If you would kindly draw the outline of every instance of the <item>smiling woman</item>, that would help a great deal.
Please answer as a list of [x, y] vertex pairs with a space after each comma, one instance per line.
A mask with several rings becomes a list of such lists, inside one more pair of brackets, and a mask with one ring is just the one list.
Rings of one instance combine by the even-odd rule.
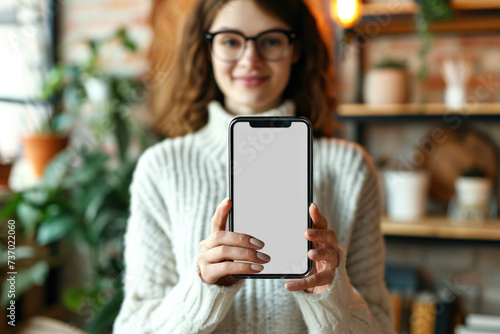
[[[161, 45], [152, 45], [150, 54], [153, 68], [153, 84], [150, 92], [149, 107], [155, 122], [157, 131], [167, 137], [181, 136], [199, 129], [207, 123], [208, 114], [207, 106], [210, 101], [216, 100], [225, 105], [225, 93], [232, 92], [229, 99], [229, 105], [236, 97], [239, 101], [244, 98], [259, 100], [246, 101], [245, 105], [252, 105], [264, 110], [271, 105], [276, 105], [278, 94], [283, 93], [282, 99], [293, 99], [297, 108], [297, 115], [306, 117], [313, 122], [313, 129], [315, 137], [332, 137], [335, 125], [331, 121], [334, 112], [335, 100], [333, 90], [333, 69], [327, 44], [322, 39], [322, 33], [318, 30], [316, 21], [303, 2], [297, 1], [243, 1], [241, 6], [236, 6], [234, 1], [205, 0], [197, 6], [190, 1], [182, 4], [184, 10], [176, 7], [169, 9], [159, 3], [156, 9], [170, 12], [171, 20], [183, 21], [173, 15], [182, 16], [180, 12], [187, 10], [191, 13], [182, 32], [178, 47], [170, 40], [165, 40], [165, 36], [173, 30], [169, 24], [169, 31], [163, 28], [161, 18], [155, 15], [157, 21], [156, 38]], [[297, 37], [286, 37], [289, 50], [284, 59], [262, 62], [257, 55], [254, 41], [245, 41], [244, 46], [245, 52], [237, 62], [226, 62], [214, 56], [210, 44], [221, 41], [206, 41], [206, 34], [236, 29], [240, 37], [254, 37], [259, 33], [272, 29], [284, 30], [286, 35], [293, 31]], [[258, 87], [247, 97], [241, 95], [242, 86]], [[258, 15], [248, 10], [256, 6], [260, 7]], [[244, 14], [238, 17], [237, 11]]]
[[[252, 114], [275, 108], [281, 103], [282, 95], [289, 81], [292, 65], [298, 62], [300, 55], [300, 42], [287, 36], [296, 36], [291, 25], [277, 18], [274, 14], [264, 10], [254, 1], [242, 1], [222, 7], [208, 31], [215, 34], [215, 39], [212, 43], [212, 56], [211, 61], [216, 82], [224, 97], [224, 107], [233, 114]], [[274, 43], [273, 47], [269, 46], [270, 41]], [[237, 35], [241, 38], [231, 38]], [[255, 39], [250, 42], [246, 39]], [[256, 36], [250, 38], [245, 36]], [[227, 34], [232, 31], [232, 35]], [[228, 43], [232, 43], [229, 48]], [[225, 55], [229, 57], [221, 57]]]
[[[332, 137], [334, 106], [332, 60], [311, 11], [302, 0], [199, 0], [190, 14], [178, 51], [169, 62], [153, 63], [154, 68], [165, 74], [152, 91], [157, 129], [168, 137], [145, 152], [139, 161], [131, 187], [131, 212], [125, 237], [124, 300], [114, 326], [116, 333], [348, 333], [393, 333], [393, 316], [384, 279], [384, 243], [380, 229], [380, 204], [378, 184], [373, 163], [361, 147]], [[238, 115], [275, 116], [302, 116], [308, 118], [313, 127], [313, 204], [308, 208], [313, 225], [297, 236], [311, 242], [312, 248], [307, 254], [312, 264], [308, 277], [293, 280], [240, 279], [235, 275], [260, 273], [270, 261], [265, 242], [252, 235], [228, 231], [225, 226], [233, 203], [227, 196], [228, 125]], [[248, 137], [249, 145], [258, 148], [257, 137]]]

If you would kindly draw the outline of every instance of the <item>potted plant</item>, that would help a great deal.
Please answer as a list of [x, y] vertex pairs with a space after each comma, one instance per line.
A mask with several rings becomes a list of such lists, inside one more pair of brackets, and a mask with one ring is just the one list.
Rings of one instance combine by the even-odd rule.
[[[14, 219], [19, 223], [19, 234], [31, 237], [35, 242], [30, 253], [37, 254], [36, 247], [48, 247], [56, 250], [62, 245], [69, 247], [81, 246], [88, 250], [90, 267], [86, 269], [91, 275], [91, 281], [83, 285], [76, 284], [63, 292], [62, 301], [66, 307], [77, 312], [85, 308], [96, 315], [91, 319], [85, 319], [83, 324], [91, 334], [103, 333], [111, 327], [119, 310], [123, 296], [121, 275], [123, 268], [123, 239], [130, 206], [128, 193], [137, 160], [142, 151], [157, 140], [147, 132], [139, 122], [131, 118], [130, 108], [142, 102], [140, 92], [144, 92], [144, 84], [135, 78], [126, 78], [109, 75], [105, 77], [109, 85], [109, 90], [101, 112], [99, 121], [84, 119], [80, 126], [92, 129], [92, 146], [76, 146], [70, 150], [65, 150], [48, 164], [40, 182], [30, 188], [14, 194], [0, 212], [0, 217]], [[18, 295], [34, 284], [40, 284], [48, 279], [46, 259], [39, 259], [34, 263], [39, 263], [36, 272], [31, 271], [31, 267], [22, 269], [25, 285]], [[61, 86], [63, 95], [81, 97], [82, 102], [90, 100], [84, 89], [83, 68], [73, 70], [73, 74], [81, 77], [70, 80], [78, 84]], [[101, 137], [110, 137], [117, 150], [107, 150]], [[64, 253], [56, 251], [60, 262], [65, 262]], [[64, 71], [66, 78], [72, 73], [68, 67]], [[96, 76], [105, 76], [95, 70]], [[124, 36], [120, 29], [118, 36]], [[71, 93], [70, 87], [77, 89]], [[130, 45], [127, 49], [136, 49]]]
[[408, 77], [407, 70], [407, 65], [405, 61], [390, 59], [385, 59], [375, 65], [366, 75], [364, 83], [364, 99], [366, 104], [395, 104], [407, 102], [408, 88], [407, 81]]
[[39, 114], [42, 118], [40, 122], [31, 122], [38, 125], [30, 134], [23, 136], [22, 140], [23, 146], [23, 153], [27, 160], [32, 164], [35, 174], [39, 177], [43, 175], [46, 166], [52, 159], [57, 154], [67, 146], [69, 141], [69, 136], [70, 124], [68, 123], [69, 115], [63, 112], [61, 100], [63, 87], [69, 83], [65, 83], [65, 69], [61, 64], [51, 69], [46, 76], [41, 91], [37, 100], [44, 111]]
[[[0, 212], [0, 217], [14, 219], [19, 223], [19, 234], [35, 242], [25, 249], [30, 255], [32, 266], [25, 267], [18, 273], [18, 277], [23, 277], [23, 286], [19, 288], [17, 295], [22, 295], [32, 286], [41, 284], [48, 279], [51, 262], [64, 263], [66, 258], [59, 250], [54, 254], [56, 260], [49, 261], [47, 257], [40, 257], [40, 248], [58, 249], [78, 245], [88, 251], [90, 267], [86, 269], [91, 274], [92, 280], [82, 285], [75, 285], [62, 292], [62, 301], [67, 308], [76, 312], [80, 311], [84, 308], [91, 311], [96, 316], [82, 324], [91, 333], [101, 333], [112, 325], [120, 307], [123, 296], [121, 273], [123, 269], [123, 239], [130, 206], [128, 192], [139, 154], [157, 140], [147, 133], [123, 111], [131, 103], [139, 102], [128, 100], [113, 88], [110, 96], [121, 101], [113, 112], [106, 115], [102, 122], [112, 125], [103, 129], [101, 135], [111, 135], [118, 149], [110, 153], [101, 146], [83, 147], [66, 150], [53, 159], [48, 165], [40, 183], [13, 195]], [[133, 138], [145, 138], [145, 141], [139, 142], [139, 153], [130, 145]], [[76, 156], [80, 162], [76, 166], [71, 162]], [[125, 79], [119, 79], [122, 87]]]
[[2, 157], [2, 155], [0, 155], [0, 193], [3, 192], [8, 191], [10, 190], [9, 185], [9, 179], [13, 163], [13, 159], [11, 158]]
[[491, 179], [487, 177], [486, 171], [482, 168], [478, 166], [474, 166], [469, 169], [464, 171], [461, 176], [455, 180], [456, 200], [456, 208], [453, 217], [460, 220], [483, 220], [489, 217], [491, 197], [493, 184]]
[[68, 145], [69, 138], [68, 134], [70, 130], [75, 116], [84, 103], [88, 101], [94, 103], [109, 103], [111, 86], [117, 84], [117, 78], [111, 78], [100, 69], [100, 52], [103, 45], [111, 40], [116, 39], [120, 40], [123, 48], [133, 52], [137, 51], [137, 46], [130, 38], [125, 28], [119, 28], [111, 36], [101, 39], [90, 39], [85, 41], [90, 49], [90, 56], [83, 64], [77, 65], [58, 64], [47, 73], [38, 102], [50, 105], [52, 110], [42, 114], [43, 119], [38, 129], [32, 134], [23, 138], [24, 153], [33, 166], [37, 177], [42, 175], [48, 162]]

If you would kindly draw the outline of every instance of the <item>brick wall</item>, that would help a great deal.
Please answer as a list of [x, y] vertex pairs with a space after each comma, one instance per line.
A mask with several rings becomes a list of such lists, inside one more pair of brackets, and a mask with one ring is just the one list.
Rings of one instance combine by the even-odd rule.
[[82, 40], [90, 38], [104, 38], [112, 34], [118, 27], [125, 26], [129, 31], [131, 38], [139, 45], [139, 52], [135, 55], [124, 52], [115, 43], [111, 43], [104, 48], [103, 52], [105, 60], [105, 66], [108, 71], [115, 72], [125, 75], [134, 75], [147, 71], [146, 54], [151, 38], [151, 33], [149, 17], [151, 1], [129, 0], [80, 0], [76, 1], [67, 1], [62, 4], [61, 40], [63, 47], [63, 60], [71, 62], [83, 61], [88, 55], [88, 50]]

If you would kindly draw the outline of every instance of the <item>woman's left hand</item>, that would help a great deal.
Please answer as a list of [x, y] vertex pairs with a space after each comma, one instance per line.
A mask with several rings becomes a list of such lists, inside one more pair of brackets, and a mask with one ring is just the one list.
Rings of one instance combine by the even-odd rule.
[[309, 210], [313, 223], [313, 228], [305, 230], [304, 235], [307, 240], [312, 241], [313, 247], [308, 253], [309, 258], [313, 261], [311, 274], [305, 278], [296, 280], [290, 280], [285, 283], [286, 290], [293, 291], [303, 290], [309, 293], [320, 293], [325, 291], [333, 279], [338, 263], [338, 241], [335, 233], [332, 229], [327, 229], [328, 225], [326, 218], [321, 214], [315, 204], [311, 204]]

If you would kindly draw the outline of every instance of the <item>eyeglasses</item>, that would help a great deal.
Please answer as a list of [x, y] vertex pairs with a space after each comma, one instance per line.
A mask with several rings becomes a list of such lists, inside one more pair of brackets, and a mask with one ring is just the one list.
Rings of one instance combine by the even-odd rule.
[[247, 40], [253, 40], [258, 55], [265, 60], [274, 61], [280, 60], [286, 57], [289, 52], [291, 43], [297, 38], [295, 32], [279, 29], [264, 31], [253, 37], [247, 37], [237, 31], [223, 31], [212, 33], [206, 32], [204, 36], [205, 40], [209, 42], [214, 56], [224, 61], [231, 62], [240, 59], [246, 48]]

